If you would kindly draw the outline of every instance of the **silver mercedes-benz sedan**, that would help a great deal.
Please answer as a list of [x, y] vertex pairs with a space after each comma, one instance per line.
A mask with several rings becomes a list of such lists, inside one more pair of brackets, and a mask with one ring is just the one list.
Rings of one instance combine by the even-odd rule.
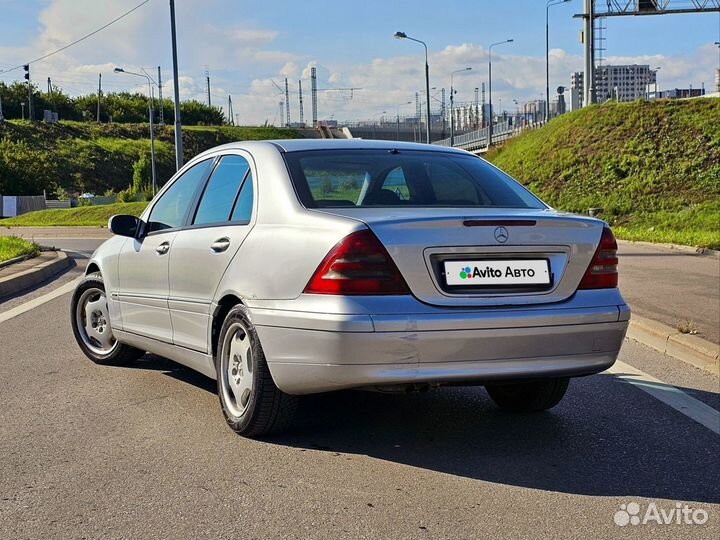
[[405, 392], [446, 385], [483, 385], [500, 408], [524, 412], [550, 409], [562, 399], [571, 377], [594, 374], [609, 368], [617, 358], [631, 314], [618, 289], [616, 242], [609, 227], [599, 219], [556, 212], [495, 166], [465, 151], [426, 145], [358, 140], [290, 140], [230, 144], [202, 153], [182, 168], [160, 191], [140, 218], [123, 215], [113, 216], [108, 224], [114, 235], [95, 252], [72, 299], [71, 317], [74, 334], [82, 351], [97, 364], [116, 365], [132, 362], [147, 351], [172, 359], [217, 380], [221, 408], [232, 430], [253, 437], [281, 429], [290, 423], [299, 395], [352, 388]]

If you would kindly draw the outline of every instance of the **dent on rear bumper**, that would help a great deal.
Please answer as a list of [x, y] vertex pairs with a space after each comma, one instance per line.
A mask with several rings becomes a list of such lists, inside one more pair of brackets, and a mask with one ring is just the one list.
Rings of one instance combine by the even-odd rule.
[[503, 360], [460, 362], [448, 362], [424, 364], [361, 364], [357, 365], [278, 363], [269, 364], [272, 375], [278, 387], [287, 393], [297, 395], [325, 392], [353, 388], [415, 383], [474, 384], [480, 385], [495, 381], [528, 380], [551, 377], [573, 377], [589, 375], [604, 371], [613, 365], [617, 357], [616, 353], [607, 353], [531, 358], [516, 360]]
[[[310, 299], [312, 310], [277, 309], [277, 305], [253, 306], [250, 310], [274, 380], [283, 391], [294, 394], [312, 393], [363, 386], [427, 382], [476, 382], [559, 376], [579, 376], [600, 372], [614, 364], [627, 330], [630, 312], [620, 296], [587, 292], [562, 305], [503, 309], [438, 309], [404, 299], [394, 303], [388, 299], [379, 299], [376, 305], [354, 304], [354, 313], [323, 312], [320, 308], [322, 299]], [[380, 308], [373, 313], [368, 307], [404, 307], [403, 314]], [[599, 297], [620, 300], [610, 305], [596, 305]], [[308, 307], [307, 301], [292, 306]]]
[[280, 389], [291, 394], [313, 393], [360, 386], [425, 382], [482, 382], [491, 380], [586, 375], [602, 371], [614, 364], [628, 326], [627, 320], [602, 323], [532, 327], [388, 332], [346, 332], [267, 326], [256, 326], [273, 378]]

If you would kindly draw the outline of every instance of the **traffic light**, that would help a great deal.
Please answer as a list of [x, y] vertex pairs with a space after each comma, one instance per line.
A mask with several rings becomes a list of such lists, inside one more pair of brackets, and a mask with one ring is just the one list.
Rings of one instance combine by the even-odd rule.
[[24, 77], [29, 83], [30, 79], [30, 68], [29, 64], [25, 64], [23, 67], [23, 68], [25, 72]]

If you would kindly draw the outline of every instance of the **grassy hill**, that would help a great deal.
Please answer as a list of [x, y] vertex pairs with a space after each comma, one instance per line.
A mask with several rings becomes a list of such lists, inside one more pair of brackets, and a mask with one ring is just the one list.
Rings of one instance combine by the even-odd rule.
[[27, 213], [16, 217], [0, 220], [0, 227], [21, 227], [25, 226], [40, 227], [63, 226], [97, 226], [106, 227], [110, 217], [116, 214], [127, 214], [139, 216], [147, 206], [148, 202], [134, 202], [122, 203], [98, 206], [86, 206], [68, 209], [51, 209]]
[[628, 103], [612, 103], [590, 107], [558, 117], [541, 129], [529, 131], [487, 154], [488, 159], [524, 183], [547, 202], [557, 208], [585, 214], [589, 208], [603, 208], [600, 216], [614, 225], [620, 238], [677, 243], [720, 248], [720, 99], [702, 99]]
[[[133, 182], [133, 166], [150, 153], [149, 128], [147, 124], [100, 124], [80, 122], [64, 122], [52, 124], [10, 121], [0, 124], [0, 194], [37, 195], [46, 190], [50, 196], [59, 186], [70, 192], [89, 192], [101, 194], [110, 189], [118, 191], [126, 188]], [[240, 140], [257, 140], [300, 137], [295, 130], [270, 127], [190, 126], [183, 129], [184, 156], [186, 160], [213, 146]], [[157, 171], [160, 186], [174, 173], [174, 129], [170, 126], [158, 126], [156, 134]]]

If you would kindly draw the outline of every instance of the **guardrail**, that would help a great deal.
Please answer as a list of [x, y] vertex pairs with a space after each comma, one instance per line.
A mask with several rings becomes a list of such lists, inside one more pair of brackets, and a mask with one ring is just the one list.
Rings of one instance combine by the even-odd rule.
[[[487, 149], [489, 128], [485, 127], [480, 129], [454, 136], [454, 147], [463, 149], [469, 151], [483, 151]], [[503, 122], [493, 126], [492, 142], [495, 144], [506, 140], [528, 129], [536, 128], [542, 126], [545, 122], [538, 122], [522, 126], [518, 126], [510, 122]], [[436, 145], [450, 146], [451, 138], [446, 138], [432, 143]]]

